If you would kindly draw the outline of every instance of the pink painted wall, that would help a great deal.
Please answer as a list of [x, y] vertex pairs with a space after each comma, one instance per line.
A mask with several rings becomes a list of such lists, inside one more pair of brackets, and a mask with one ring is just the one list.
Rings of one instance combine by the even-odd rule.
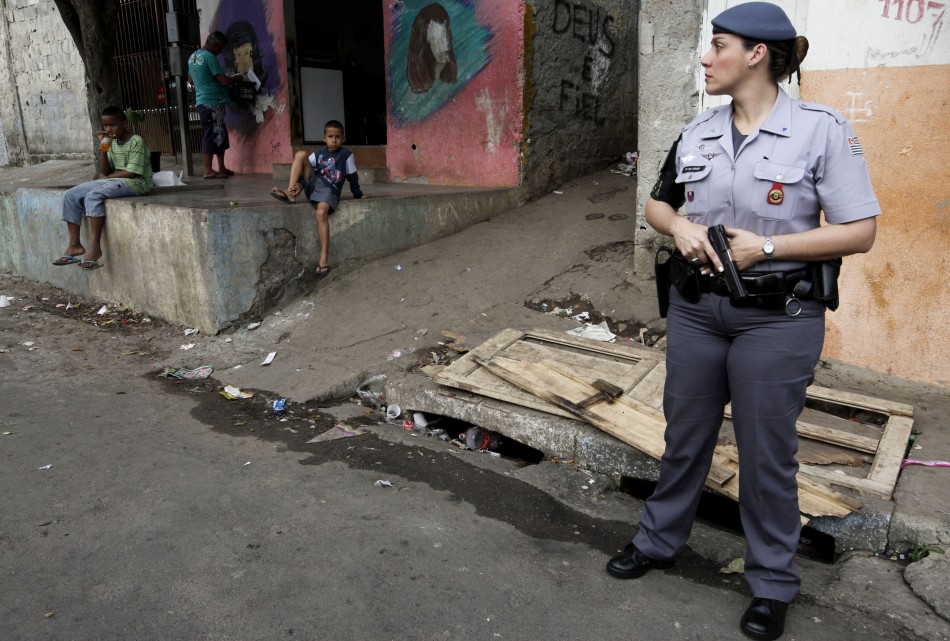
[[[227, 120], [231, 145], [225, 156], [226, 166], [239, 173], [261, 173], [272, 174], [273, 163], [290, 163], [294, 154], [290, 142], [290, 121], [287, 76], [285, 25], [282, 3], [265, 0], [244, 1], [240, 0], [225, 0], [203, 8], [203, 15], [212, 15], [209, 25], [202, 22], [202, 40], [211, 31], [216, 29], [226, 33], [238, 23], [250, 24], [255, 32], [260, 61], [267, 76], [254, 103], [243, 113], [228, 105]], [[227, 54], [219, 57], [223, 65], [229, 62]], [[243, 37], [231, 35], [231, 39], [237, 41]]]
[[[410, 103], [427, 99], [423, 94], [406, 87], [407, 45], [412, 18], [432, 0], [407, 0], [394, 6], [389, 0], [384, 0], [384, 17], [389, 76], [387, 85], [388, 113], [388, 163], [393, 181], [417, 181], [427, 183], [490, 186], [517, 186], [520, 179], [520, 149], [523, 113], [524, 7], [520, 0], [444, 0], [440, 3], [449, 13], [471, 17], [485, 29], [480, 31], [461, 19], [452, 23], [455, 51], [458, 56], [459, 80], [456, 87], [433, 86], [432, 92], [456, 91], [444, 100], [430, 101], [424, 110], [415, 109]], [[476, 71], [463, 81], [464, 56], [477, 57], [481, 51], [485, 58], [475, 64]]]

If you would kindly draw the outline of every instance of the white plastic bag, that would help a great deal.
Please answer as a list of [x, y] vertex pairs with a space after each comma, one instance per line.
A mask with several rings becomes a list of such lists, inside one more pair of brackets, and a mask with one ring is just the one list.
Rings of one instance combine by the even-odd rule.
[[169, 170], [155, 172], [152, 177], [153, 185], [157, 187], [182, 186], [185, 185], [181, 178], [183, 172], [181, 170], [177, 175], [173, 172]]

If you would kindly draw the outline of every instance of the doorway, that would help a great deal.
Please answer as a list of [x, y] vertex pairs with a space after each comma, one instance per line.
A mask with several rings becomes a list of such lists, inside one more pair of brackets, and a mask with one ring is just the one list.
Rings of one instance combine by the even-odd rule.
[[347, 145], [386, 145], [386, 99], [383, 0], [349, 0], [345, 2], [317, 3], [307, 0], [294, 0], [298, 70], [298, 97], [302, 112], [304, 145], [313, 145], [322, 142], [323, 124], [330, 119], [342, 120], [345, 126]]

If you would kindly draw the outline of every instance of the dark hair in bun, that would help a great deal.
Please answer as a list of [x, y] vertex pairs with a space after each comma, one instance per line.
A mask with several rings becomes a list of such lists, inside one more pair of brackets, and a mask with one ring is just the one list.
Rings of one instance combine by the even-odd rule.
[[800, 83], [800, 66], [807, 54], [809, 47], [808, 39], [803, 36], [797, 36], [793, 39], [778, 41], [758, 41], [740, 36], [744, 47], [749, 51], [760, 42], [767, 47], [769, 54], [769, 70], [774, 81], [780, 82], [786, 79], [790, 79], [793, 74], [798, 73]]

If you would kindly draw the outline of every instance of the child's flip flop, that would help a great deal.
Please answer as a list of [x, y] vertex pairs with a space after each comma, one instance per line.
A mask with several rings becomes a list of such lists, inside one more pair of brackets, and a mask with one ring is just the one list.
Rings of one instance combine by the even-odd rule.
[[333, 267], [329, 265], [323, 266], [318, 266], [314, 272], [318, 275], [327, 275], [332, 271]]
[[287, 204], [295, 204], [295, 199], [291, 199], [286, 192], [275, 187], [271, 190], [270, 195], [276, 199]]
[[88, 270], [94, 270], [102, 267], [103, 265], [93, 260], [81, 260], [78, 265], [81, 269]]
[[56, 266], [62, 266], [69, 265], [81, 262], [81, 259], [75, 256], [65, 255], [55, 260], [51, 263]]

